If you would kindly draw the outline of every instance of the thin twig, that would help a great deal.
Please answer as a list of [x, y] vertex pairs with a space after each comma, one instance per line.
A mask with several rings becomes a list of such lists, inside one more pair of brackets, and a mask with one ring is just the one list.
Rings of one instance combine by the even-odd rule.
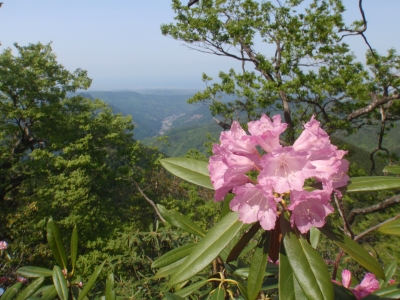
[[343, 223], [344, 228], [344, 232], [353, 239], [354, 239], [354, 234], [352, 230], [351, 229], [350, 225], [344, 215], [344, 210], [343, 203], [337, 196], [335, 192], [334, 194], [334, 199], [339, 212], [341, 218]]
[[400, 218], [400, 214], [397, 215], [383, 222], [368, 229], [354, 237], [354, 240], [357, 240], [361, 238], [369, 233], [374, 230], [389, 222], [393, 221]]

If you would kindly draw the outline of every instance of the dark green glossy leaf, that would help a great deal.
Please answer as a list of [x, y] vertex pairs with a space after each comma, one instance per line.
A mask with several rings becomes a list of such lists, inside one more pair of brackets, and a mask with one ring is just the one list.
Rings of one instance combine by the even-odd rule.
[[225, 292], [222, 288], [218, 287], [218, 288], [212, 291], [212, 295], [210, 299], [211, 300], [224, 300], [225, 298]]
[[384, 300], [395, 299], [400, 299], [400, 284], [396, 284], [398, 285], [395, 285], [380, 289], [369, 295], [363, 298], [363, 300], [381, 300], [386, 299]]
[[247, 287], [242, 283], [238, 281], [237, 284], [238, 287], [241, 294], [244, 299], [244, 300], [248, 300], [247, 289]]
[[268, 254], [270, 239], [270, 232], [264, 232], [261, 237], [258, 243], [252, 258], [250, 267], [248, 280], [247, 285], [247, 291], [249, 300], [255, 300], [257, 297], [261, 288], [268, 259]]
[[374, 191], [400, 188], [400, 177], [376, 176], [366, 176], [364, 177], [356, 177], [350, 178], [349, 184], [345, 187], [346, 192], [353, 192]]
[[386, 234], [396, 235], [400, 235], [400, 219], [398, 219], [390, 222], [386, 223], [378, 228], [378, 232], [379, 231]]
[[313, 226], [310, 230], [310, 243], [313, 248], [316, 249], [318, 245], [321, 232], [315, 227]]
[[164, 219], [172, 225], [177, 227], [185, 231], [193, 234], [200, 237], [204, 237], [206, 233], [206, 232], [191, 220], [185, 216], [176, 211], [172, 210], [167, 210], [164, 206], [157, 204], [160, 213]]
[[22, 287], [22, 283], [20, 282], [18, 282], [7, 289], [1, 297], [0, 299], [3, 300], [10, 300], [14, 299], [14, 297], [18, 292], [21, 288]]
[[22, 276], [28, 278], [46, 277], [50, 277], [53, 275], [53, 271], [48, 269], [37, 267], [29, 266], [25, 266], [27, 267], [22, 267], [17, 270], [17, 273]]
[[24, 300], [28, 298], [38, 290], [43, 283], [44, 281], [44, 277], [41, 277], [36, 279], [32, 282], [20, 293], [16, 299], [17, 300]]
[[181, 297], [185, 297], [200, 289], [202, 287], [208, 283], [208, 281], [206, 280], [202, 280], [204, 281], [201, 281], [194, 283], [189, 286], [182, 289], [176, 292], [175, 295], [177, 295]]
[[240, 255], [246, 246], [258, 231], [261, 227], [259, 221], [252, 225], [252, 226], [240, 239], [235, 245], [230, 252], [226, 260], [226, 264], [232, 261], [235, 261]]
[[205, 187], [210, 189], [214, 189], [212, 185], [207, 167], [209, 163], [189, 158], [179, 157], [177, 158], [169, 158], [161, 159], [160, 161], [163, 167], [168, 171], [174, 175], [194, 184]]
[[105, 294], [106, 300], [115, 300], [116, 298], [116, 294], [114, 288], [114, 274], [112, 273], [108, 275], [106, 282], [106, 292]]
[[[243, 268], [239, 268], [234, 271], [234, 274], [240, 277], [244, 278], [248, 278], [250, 270], [250, 267], [245, 267]], [[266, 276], [276, 275], [275, 274], [266, 270], [265, 270], [263, 274], [264, 278]]]
[[183, 263], [187, 258], [188, 257], [185, 257], [171, 264], [164, 267], [160, 268], [154, 276], [153, 278], [156, 279], [163, 278], [174, 273]]
[[294, 281], [294, 274], [285, 250], [284, 247], [281, 247], [279, 255], [279, 299], [292, 300], [296, 300], [296, 297]]
[[382, 287], [386, 287], [391, 279], [392, 279], [397, 269], [397, 263], [394, 259], [384, 270], [386, 279], [384, 279], [386, 280], [381, 282], [383, 283], [379, 286], [382, 288]]
[[105, 262], [104, 262], [99, 266], [98, 266], [90, 277], [87, 283], [85, 284], [83, 289], [78, 298], [78, 300], [80, 300], [84, 299], [86, 295], [91, 289], [95, 283], [103, 267]]
[[175, 294], [169, 293], [170, 292], [165, 292], [165, 298], [168, 300], [185, 300], [185, 299]]
[[42, 299], [45, 300], [52, 300], [56, 298], [57, 294], [58, 294], [56, 289], [54, 285], [53, 285], [42, 295]]
[[230, 212], [212, 228], [208, 231], [206, 235], [199, 243], [176, 272], [172, 276], [169, 283], [170, 287], [174, 285], [190, 278], [202, 270], [212, 262], [238, 233], [243, 227], [243, 223], [238, 220], [238, 214], [235, 212]]
[[219, 220], [223, 218], [227, 213], [231, 211], [230, 207], [230, 203], [234, 197], [234, 195], [230, 193], [228, 193], [225, 197], [223, 201], [223, 205], [220, 217], [219, 216]]
[[309, 299], [334, 299], [333, 287], [329, 273], [325, 264], [318, 252], [313, 248], [308, 243], [305, 239], [299, 239], [292, 230], [289, 221], [282, 217], [281, 220], [281, 225], [283, 236], [283, 242], [287, 256], [295, 277], [305, 296]]
[[272, 277], [273, 278], [268, 278], [263, 282], [260, 290], [263, 291], [268, 291], [274, 289], [278, 289], [278, 278]]
[[400, 166], [394, 165], [390, 165], [392, 166], [386, 166], [383, 170], [382, 172], [386, 173], [390, 173], [398, 175], [400, 175]]
[[152, 263], [152, 268], [161, 268], [171, 264], [189, 255], [193, 249], [197, 244], [195, 243], [191, 243], [189, 244], [188, 244], [172, 250], [163, 255], [157, 259]]
[[65, 249], [63, 243], [62, 245], [62, 240], [60, 232], [57, 226], [54, 221], [50, 219], [47, 224], [47, 239], [52, 253], [60, 267], [61, 267], [66, 270], [67, 268], [67, 257]]
[[78, 233], [77, 228], [75, 225], [72, 232], [71, 241], [71, 246], [70, 244], [71, 250], [71, 257], [72, 273], [75, 269], [75, 267], [77, 259], [78, 249]]
[[334, 284], [333, 285], [335, 296], [335, 300], [357, 300], [354, 294], [348, 289], [340, 285]]
[[58, 266], [54, 266], [53, 271], [53, 282], [58, 295], [61, 300], [68, 300], [68, 288], [66, 280], [62, 271], [60, 267]]
[[384, 271], [381, 266], [364, 248], [347, 236], [341, 232], [339, 230], [328, 225], [324, 225], [326, 226], [318, 229], [333, 242], [336, 244], [348, 254], [361, 265], [368, 270], [373, 273], [380, 278], [385, 279]]

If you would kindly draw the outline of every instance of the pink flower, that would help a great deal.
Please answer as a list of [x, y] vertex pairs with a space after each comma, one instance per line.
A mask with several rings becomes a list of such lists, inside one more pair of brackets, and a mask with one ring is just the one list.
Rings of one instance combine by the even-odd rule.
[[343, 286], [351, 290], [358, 300], [363, 298], [375, 291], [379, 289], [379, 283], [374, 274], [370, 273], [367, 273], [364, 277], [364, 278], [359, 285], [358, 285], [354, 288], [350, 288], [351, 280], [351, 275], [350, 271], [346, 270], [342, 270], [342, 282]]
[[[213, 150], [214, 155], [210, 159], [208, 167], [212, 183], [215, 190], [215, 201], [223, 200], [227, 193], [232, 192], [236, 195], [230, 204], [231, 210], [239, 212], [239, 219], [245, 223], [259, 222], [266, 231], [274, 228], [277, 215], [277, 203], [282, 202], [281, 208], [291, 213], [291, 226], [297, 226], [301, 233], [307, 232], [312, 226], [321, 227], [325, 224], [325, 217], [334, 211], [330, 203], [330, 194], [334, 191], [341, 196], [337, 188], [345, 186], [348, 180], [347, 172], [348, 168], [348, 162], [342, 158], [346, 153], [330, 143], [328, 134], [320, 127], [320, 123], [313, 117], [304, 126], [304, 130], [292, 146], [283, 147], [280, 143], [279, 136], [286, 129], [287, 124], [282, 123], [279, 115], [274, 116], [272, 120], [264, 114], [260, 120], [247, 123], [251, 136], [245, 132], [238, 122], [233, 122], [231, 130], [221, 133], [221, 145], [214, 145]], [[303, 187], [306, 179], [313, 179], [322, 183], [322, 189], [311, 192], [306, 192]], [[257, 150], [257, 145], [267, 152], [261, 157]], [[286, 206], [289, 196], [290, 194], [290, 205]]]
[[17, 279], [18, 282], [22, 282], [23, 283], [27, 282], [27, 278], [21, 277], [23, 276], [18, 276]]
[[0, 241], [0, 250], [6, 250], [8, 246], [7, 242], [5, 241]]
[[334, 209], [329, 203], [330, 199], [330, 193], [326, 191], [322, 190], [316, 190], [311, 192], [303, 191], [292, 191], [290, 196], [291, 198], [291, 203], [287, 208], [292, 211], [290, 222], [291, 220], [292, 228], [295, 224], [301, 233], [305, 233], [309, 231], [312, 226], [318, 227], [322, 227], [325, 223], [325, 219], [328, 214], [333, 213]]

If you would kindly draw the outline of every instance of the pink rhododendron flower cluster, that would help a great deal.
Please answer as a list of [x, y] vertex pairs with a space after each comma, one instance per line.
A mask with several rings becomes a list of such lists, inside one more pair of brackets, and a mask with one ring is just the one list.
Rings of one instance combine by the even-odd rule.
[[[292, 146], [281, 146], [279, 136], [285, 131], [287, 124], [281, 122], [281, 115], [276, 115], [271, 119], [264, 114], [259, 121], [248, 122], [249, 135], [243, 130], [238, 122], [234, 121], [229, 131], [221, 132], [220, 143], [213, 146], [213, 155], [210, 159], [208, 167], [212, 183], [215, 189], [215, 201], [223, 200], [228, 192], [233, 192], [235, 196], [229, 205], [232, 210], [239, 212], [239, 219], [245, 223], [252, 223], [258, 221], [265, 230], [272, 230], [275, 226], [279, 203], [291, 212], [291, 224], [296, 226], [303, 233], [307, 232], [312, 226], [321, 227], [325, 224], [325, 217], [334, 211], [330, 204], [331, 194], [336, 189], [346, 185], [349, 178], [346, 173], [349, 163], [342, 157], [348, 152], [340, 150], [335, 146], [331, 144], [328, 134], [320, 127], [320, 123], [313, 117], [304, 126], [304, 130]], [[303, 189], [305, 179], [313, 178], [322, 184], [322, 190], [307, 191]], [[262, 157], [256, 147], [260, 147], [266, 152]], [[288, 199], [291, 205], [285, 206]]]
[[7, 242], [4, 241], [0, 241], [0, 250], [6, 250], [8, 246]]
[[342, 273], [342, 283], [344, 287], [351, 290], [358, 300], [363, 298], [370, 294], [376, 290], [379, 289], [379, 283], [374, 274], [370, 273], [367, 273], [364, 277], [364, 278], [359, 285], [358, 285], [354, 288], [350, 288], [351, 280], [351, 272], [347, 270], [343, 270]]

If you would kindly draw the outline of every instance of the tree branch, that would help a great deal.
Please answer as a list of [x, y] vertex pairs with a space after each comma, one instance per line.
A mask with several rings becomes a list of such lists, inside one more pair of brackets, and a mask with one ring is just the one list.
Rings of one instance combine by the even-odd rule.
[[389, 222], [393, 221], [400, 218], [400, 214], [397, 215], [383, 222], [382, 222], [375, 226], [371, 227], [363, 232], [355, 236], [354, 240], [357, 240], [361, 238], [369, 233], [374, 230]]
[[135, 185], [139, 191], [140, 193], [151, 206], [152, 206], [156, 213], [159, 219], [164, 223], [165, 223], [165, 219], [163, 218], [159, 212], [159, 211], [154, 202], [146, 196], [146, 195], [139, 186], [135, 180], [131, 179], [131, 180]]
[[366, 214], [374, 212], [379, 211], [392, 206], [396, 204], [400, 203], [400, 195], [395, 195], [377, 204], [368, 207], [362, 208], [356, 208], [350, 211], [350, 212], [347, 217], [347, 220], [349, 224], [353, 223], [356, 216], [360, 214]]

